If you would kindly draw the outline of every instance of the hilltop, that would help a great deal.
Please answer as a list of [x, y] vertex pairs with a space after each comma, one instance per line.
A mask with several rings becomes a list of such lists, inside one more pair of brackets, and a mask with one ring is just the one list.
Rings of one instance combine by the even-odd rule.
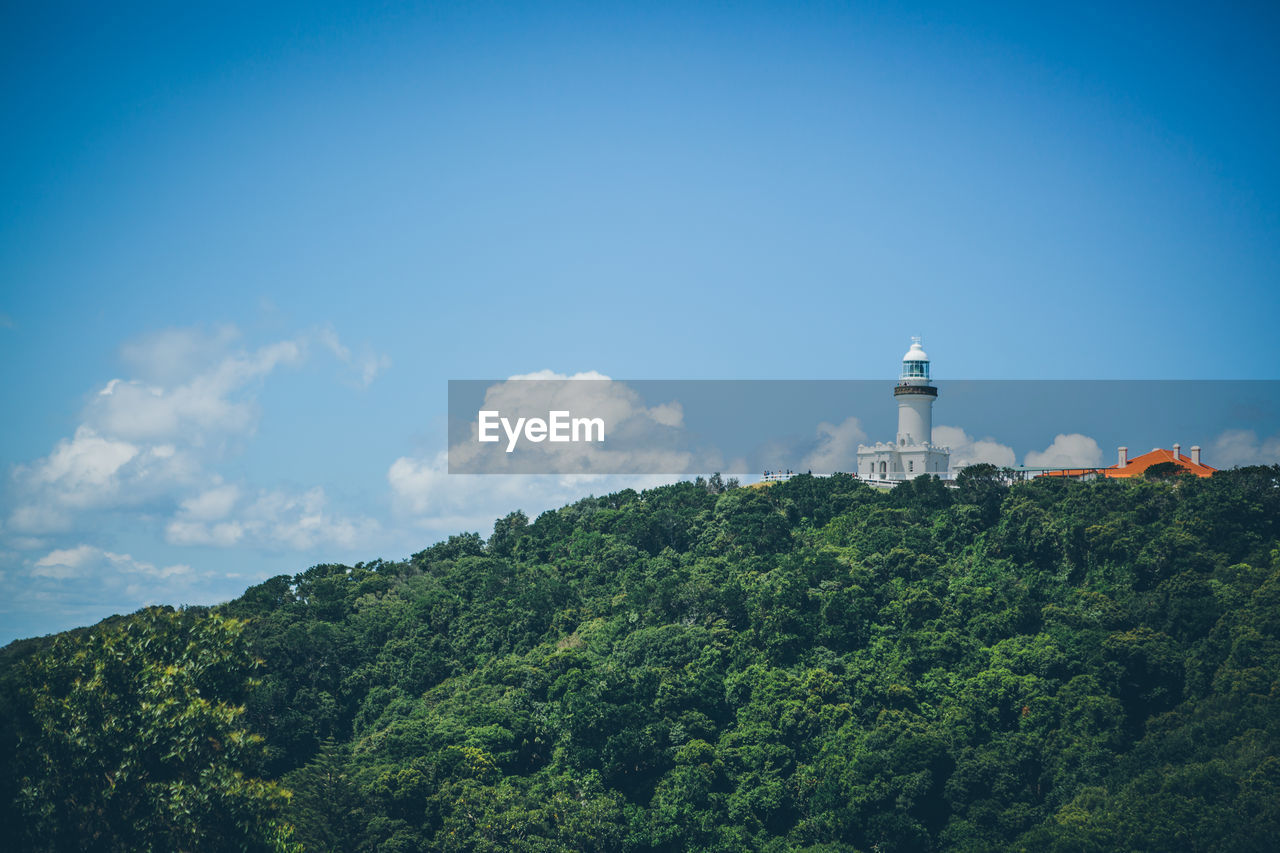
[[29, 850], [239, 849], [527, 851], [1269, 850], [1280, 826], [1280, 466], [1218, 471], [1214, 476], [1074, 482], [1044, 479], [1008, 487], [992, 468], [968, 468], [954, 490], [927, 476], [882, 493], [848, 476], [797, 476], [761, 490], [700, 481], [587, 499], [529, 520], [519, 511], [497, 521], [490, 536], [456, 535], [403, 561], [320, 566], [263, 582], [219, 608], [153, 609], [64, 636], [10, 645], [0, 658], [5, 820]]

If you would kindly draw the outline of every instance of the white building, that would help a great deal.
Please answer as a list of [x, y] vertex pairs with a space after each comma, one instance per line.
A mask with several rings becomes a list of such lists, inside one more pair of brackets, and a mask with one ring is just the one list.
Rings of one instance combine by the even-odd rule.
[[932, 406], [938, 392], [930, 381], [930, 362], [919, 337], [913, 337], [913, 343], [903, 358], [900, 379], [893, 392], [898, 404], [898, 429], [895, 443], [879, 442], [873, 445], [860, 445], [857, 454], [858, 475], [864, 479], [895, 481], [911, 479], [922, 474], [933, 474], [946, 479], [949, 466], [949, 448], [932, 444]]

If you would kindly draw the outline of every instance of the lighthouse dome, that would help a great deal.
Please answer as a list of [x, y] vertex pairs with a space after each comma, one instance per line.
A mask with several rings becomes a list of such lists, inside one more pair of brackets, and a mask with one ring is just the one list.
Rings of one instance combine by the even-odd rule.
[[908, 352], [904, 355], [902, 363], [901, 380], [910, 384], [928, 384], [930, 372], [930, 363], [927, 353], [923, 350], [920, 337], [913, 337], [913, 342]]
[[922, 348], [920, 337], [914, 337], [911, 347], [903, 357], [903, 361], [929, 361], [927, 353]]

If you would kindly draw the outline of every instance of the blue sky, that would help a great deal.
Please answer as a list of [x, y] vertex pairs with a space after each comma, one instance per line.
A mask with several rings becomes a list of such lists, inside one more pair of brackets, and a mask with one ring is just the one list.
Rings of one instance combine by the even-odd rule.
[[451, 482], [431, 466], [444, 445], [445, 381], [552, 370], [637, 378], [871, 378], [891, 375], [910, 335], [923, 335], [939, 377], [1274, 379], [1280, 311], [1280, 17], [1263, 5], [848, 4], [35, 4], [0, 11], [0, 365], [8, 424], [1, 434], [0, 639], [63, 629], [150, 601], [218, 601], [263, 577], [324, 561], [404, 556], [444, 534], [519, 505], [532, 510], [573, 497], [581, 485]]

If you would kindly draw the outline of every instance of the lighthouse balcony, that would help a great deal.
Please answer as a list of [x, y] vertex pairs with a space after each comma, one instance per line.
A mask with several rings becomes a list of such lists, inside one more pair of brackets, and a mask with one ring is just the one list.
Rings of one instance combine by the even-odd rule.
[[938, 397], [938, 389], [932, 385], [916, 384], [909, 381], [905, 381], [895, 385], [894, 392], [894, 396], [914, 395], [918, 395], [934, 397]]
[[898, 453], [918, 451], [928, 451], [945, 453], [950, 454], [950, 447], [936, 444], [929, 442], [917, 443], [913, 442], [900, 444], [881, 441], [871, 445], [859, 444], [857, 453]]

